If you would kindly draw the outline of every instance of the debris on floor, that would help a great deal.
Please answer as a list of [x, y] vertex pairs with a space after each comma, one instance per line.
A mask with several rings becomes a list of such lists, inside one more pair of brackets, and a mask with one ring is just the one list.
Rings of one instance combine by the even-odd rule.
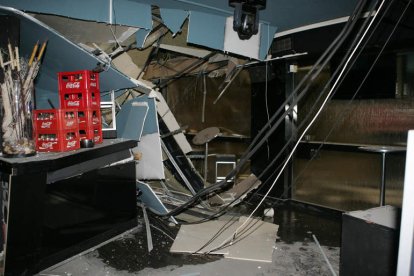
[[[278, 226], [274, 224], [255, 219], [251, 219], [250, 223], [244, 223], [247, 218], [239, 218], [241, 219], [231, 221], [219, 220], [210, 221], [193, 225], [182, 225], [172, 246], [169, 252], [182, 253], [196, 253], [201, 254], [205, 253], [214, 254], [223, 254], [225, 258], [266, 262], [271, 262], [273, 249], [277, 236], [277, 232]], [[233, 241], [234, 233], [241, 235]], [[242, 230], [239, 229], [243, 226]]]
[[[138, 227], [116, 238], [93, 249], [43, 271], [38, 275], [45, 276], [55, 275], [64, 276], [74, 275], [85, 276], [105, 275], [110, 276], [155, 275], [174, 275], [178, 276], [189, 275], [235, 275], [240, 276], [263, 275], [282, 276], [289, 275], [293, 276], [312, 275], [332, 275], [331, 271], [323, 257], [320, 249], [314, 241], [312, 235], [317, 236], [333, 270], [338, 274], [340, 257], [340, 221], [339, 217], [301, 209], [289, 204], [275, 206], [274, 221], [278, 225], [266, 222], [265, 227], [255, 234], [259, 236], [268, 230], [273, 237], [266, 245], [246, 245], [256, 253], [255, 257], [270, 253], [271, 262], [227, 258], [230, 254], [224, 255], [172, 253], [175, 247], [174, 243], [180, 239], [180, 228], [185, 229], [194, 225], [186, 225], [178, 226], [159, 219], [148, 213], [148, 217], [152, 235], [153, 250], [148, 253], [145, 223], [142, 214], [138, 218]], [[232, 215], [227, 215], [217, 220], [209, 222], [213, 225], [225, 224]], [[209, 236], [204, 237], [208, 241], [219, 228], [211, 227]], [[194, 251], [199, 249], [206, 241], [196, 241], [199, 246]], [[240, 213], [236, 221], [238, 225], [244, 222], [239, 220]], [[225, 232], [224, 239], [231, 236]], [[245, 248], [241, 247], [240, 252], [245, 253]], [[260, 252], [256, 252], [253, 248], [260, 248]], [[252, 233], [252, 243], [256, 237]], [[198, 232], [200, 238], [202, 232]], [[242, 258], [247, 259], [245, 254]]]

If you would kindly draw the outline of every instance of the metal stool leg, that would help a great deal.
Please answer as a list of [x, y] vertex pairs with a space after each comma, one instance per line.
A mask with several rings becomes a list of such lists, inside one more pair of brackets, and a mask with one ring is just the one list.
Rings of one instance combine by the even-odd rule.
[[380, 196], [380, 206], [384, 206], [385, 204], [385, 199], [386, 181], [386, 152], [382, 152], [382, 164], [381, 179]]

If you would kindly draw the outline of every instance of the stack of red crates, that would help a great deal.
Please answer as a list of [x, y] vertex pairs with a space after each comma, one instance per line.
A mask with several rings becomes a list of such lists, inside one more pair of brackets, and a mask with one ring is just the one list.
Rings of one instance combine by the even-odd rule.
[[99, 74], [86, 70], [80, 71], [58, 73], [60, 109], [39, 110], [35, 110], [33, 118], [34, 122], [34, 135], [36, 143], [36, 150], [42, 152], [56, 152], [74, 150], [80, 148], [80, 140], [85, 139], [93, 140], [95, 144], [102, 143], [102, 126], [100, 108]]
[[79, 125], [79, 131], [80, 139], [86, 139], [93, 140], [95, 144], [102, 143], [102, 126], [100, 108], [100, 99], [99, 74], [88, 70], [81, 70], [83, 71], [65, 72], [58, 73], [60, 107], [64, 109], [71, 108], [76, 109], [78, 113]]
[[49, 109], [47, 110], [36, 110], [33, 112], [34, 130], [36, 147], [37, 151], [44, 152], [55, 152], [75, 150], [80, 148], [79, 129], [78, 114], [75, 109]]

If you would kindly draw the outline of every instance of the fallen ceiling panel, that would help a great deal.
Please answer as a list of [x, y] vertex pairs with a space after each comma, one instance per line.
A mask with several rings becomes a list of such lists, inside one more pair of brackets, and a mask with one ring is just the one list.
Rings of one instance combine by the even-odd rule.
[[225, 220], [215, 220], [193, 225], [182, 225], [169, 252], [180, 253], [196, 253], [201, 254], [205, 253], [214, 254], [222, 254], [226, 258], [265, 262], [272, 262], [272, 255], [277, 236], [278, 225], [251, 218], [251, 224], [247, 224], [249, 228], [247, 233], [241, 234], [242, 238], [236, 242], [217, 250], [210, 252], [210, 251], [220, 246], [236, 233], [239, 227], [244, 226], [245, 217], [241, 217], [238, 221], [234, 221], [233, 224]]

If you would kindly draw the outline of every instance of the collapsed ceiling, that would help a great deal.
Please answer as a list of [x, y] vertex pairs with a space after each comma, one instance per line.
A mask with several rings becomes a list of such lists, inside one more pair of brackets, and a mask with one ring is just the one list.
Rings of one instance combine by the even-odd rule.
[[56, 2], [45, 0], [34, 1], [20, 0], [1, 0], [0, 4], [31, 12], [58, 15], [77, 19], [107, 23], [138, 28], [134, 36], [137, 48], [142, 48], [150, 37], [150, 33], [157, 29], [159, 24], [154, 19], [154, 8], [158, 9], [157, 16], [173, 35], [178, 34], [186, 21], [189, 29], [185, 43], [197, 45], [220, 51], [227, 52], [256, 59], [265, 59], [276, 32], [282, 32], [307, 25], [348, 16], [355, 5], [355, 0], [350, 1], [342, 0], [338, 1], [322, 0], [304, 2], [299, 0], [286, 0], [268, 1], [266, 9], [260, 11], [260, 20], [259, 33], [248, 40], [241, 40], [232, 28], [233, 22], [232, 18], [234, 9], [228, 5], [228, 1], [216, 0], [150, 0], [116, 0], [102, 1], [98, 0], [88, 1], [73, 0]]

